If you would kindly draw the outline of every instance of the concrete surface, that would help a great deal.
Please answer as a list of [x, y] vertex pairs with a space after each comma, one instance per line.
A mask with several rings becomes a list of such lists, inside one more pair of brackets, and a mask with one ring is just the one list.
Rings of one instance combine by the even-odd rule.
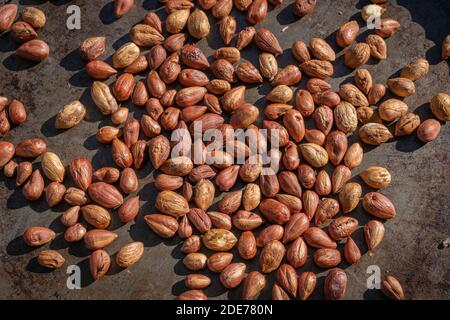
[[[121, 237], [106, 250], [113, 254], [123, 245], [134, 240], [143, 241], [146, 247], [144, 256], [134, 267], [124, 271], [113, 269], [106, 278], [93, 283], [88, 271], [88, 252], [81, 244], [69, 245], [63, 241], [63, 228], [59, 222], [59, 216], [66, 208], [63, 204], [50, 211], [44, 200], [29, 204], [11, 179], [0, 178], [0, 298], [76, 299], [170, 299], [184, 291], [182, 280], [186, 272], [182, 264], [178, 238], [163, 242], [149, 230], [142, 219], [143, 214], [152, 213], [155, 190], [152, 184], [152, 169], [148, 166], [138, 174], [142, 179], [139, 193], [143, 202], [142, 214], [136, 222], [124, 225], [115, 220], [112, 227]], [[49, 23], [38, 33], [51, 46], [51, 57], [37, 65], [20, 60], [12, 54], [16, 47], [6, 34], [0, 37], [0, 94], [23, 101], [29, 112], [29, 121], [12, 130], [6, 139], [16, 143], [25, 138], [46, 137], [50, 150], [59, 154], [66, 164], [78, 155], [88, 156], [96, 167], [112, 164], [109, 147], [98, 144], [94, 138], [97, 128], [108, 123], [93, 106], [88, 91], [90, 83], [77, 52], [78, 45], [88, 36], [106, 35], [108, 43], [108, 56], [128, 39], [127, 33], [131, 26], [141, 20], [147, 11], [157, 9], [162, 18], [165, 14], [156, 0], [144, 1], [138, 0], [131, 13], [119, 20], [112, 18], [113, 1], [47, 1], [19, 0], [20, 5], [37, 5], [45, 11]], [[419, 142], [414, 135], [394, 140], [380, 147], [367, 149], [363, 165], [354, 171], [355, 175], [366, 166], [375, 164], [387, 167], [393, 175], [393, 185], [383, 192], [396, 204], [398, 215], [394, 220], [386, 222], [386, 237], [381, 246], [370, 256], [365, 254], [360, 263], [350, 267], [343, 265], [349, 277], [346, 299], [379, 299], [383, 296], [376, 290], [366, 290], [367, 266], [377, 265], [383, 274], [393, 274], [402, 282], [407, 299], [448, 299], [450, 295], [450, 249], [439, 249], [439, 243], [450, 236], [449, 128], [445, 124], [438, 139], [426, 145]], [[431, 117], [427, 103], [437, 91], [450, 92], [449, 64], [440, 60], [441, 42], [450, 31], [450, 3], [445, 0], [425, 1], [390, 0], [386, 16], [400, 20], [402, 29], [387, 41], [389, 48], [389, 59], [382, 62], [370, 61], [366, 67], [373, 73], [375, 82], [384, 82], [413, 58], [421, 56], [430, 60], [430, 73], [417, 82], [417, 94], [404, 100], [423, 119]], [[340, 0], [320, 0], [314, 13], [299, 20], [292, 15], [292, 2], [288, 1], [279, 8], [271, 8], [267, 18], [261, 25], [268, 27], [277, 35], [285, 52], [278, 62], [283, 66], [293, 62], [289, 48], [295, 39], [308, 41], [313, 37], [322, 37], [334, 44], [335, 30], [350, 19], [361, 21], [359, 11], [368, 1]], [[69, 290], [66, 286], [66, 268], [50, 272], [39, 267], [35, 258], [42, 248], [28, 249], [20, 238], [25, 228], [35, 225], [50, 226], [58, 232], [56, 240], [48, 247], [59, 250], [65, 257], [68, 265], [75, 264], [82, 268], [82, 290]], [[89, 108], [87, 119], [72, 130], [60, 131], [54, 128], [54, 116], [62, 105], [80, 98]], [[81, 7], [81, 30], [69, 31], [66, 27], [66, 9], [72, 3]], [[241, 289], [225, 291], [214, 276], [214, 284], [205, 291], [211, 298], [240, 298]], [[342, 57], [336, 62], [336, 73], [331, 80], [335, 91], [343, 81], [351, 80], [352, 72], [343, 66]], [[267, 93], [269, 86], [265, 84], [248, 91], [247, 100], [262, 108], [264, 104], [263, 94]], [[209, 56], [214, 48], [222, 46], [215, 25], [209, 38], [198, 43]], [[321, 276], [314, 298], [322, 299], [323, 270], [319, 270], [309, 263], [299, 271], [313, 270]], [[242, 51], [243, 58], [255, 61], [257, 50], [253, 48]], [[359, 207], [354, 214], [362, 226], [369, 218]], [[354, 235], [364, 253], [366, 252], [361, 228]], [[245, 18], [236, 12], [239, 30], [245, 26]], [[262, 297], [270, 297], [272, 275]], [[131, 108], [137, 118], [143, 110]], [[364, 30], [358, 38], [362, 41], [368, 33]], [[258, 268], [256, 258], [249, 269]]]

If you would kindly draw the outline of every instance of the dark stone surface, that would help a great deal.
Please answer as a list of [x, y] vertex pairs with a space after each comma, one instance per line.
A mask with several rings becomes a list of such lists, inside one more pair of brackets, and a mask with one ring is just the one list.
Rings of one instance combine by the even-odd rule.
[[[58, 219], [66, 207], [62, 205], [50, 210], [44, 200], [28, 204], [13, 181], [0, 174], [0, 298], [77, 299], [106, 298], [141, 299], [170, 299], [185, 290], [182, 281], [185, 274], [178, 239], [163, 241], [148, 230], [141, 216], [154, 212], [153, 168], [148, 167], [140, 172], [141, 186], [139, 193], [143, 202], [142, 214], [136, 222], [125, 225], [114, 223], [113, 227], [121, 237], [106, 250], [113, 255], [123, 245], [133, 240], [145, 242], [145, 256], [132, 268], [123, 271], [112, 268], [109, 275], [100, 281], [93, 283], [88, 270], [88, 252], [81, 244], [69, 245], [63, 241], [63, 229]], [[157, 1], [137, 1], [131, 13], [119, 20], [112, 18], [112, 1], [46, 1], [20, 0], [20, 5], [37, 5], [45, 11], [48, 21], [46, 27], [37, 33], [51, 46], [51, 56], [39, 65], [26, 62], [14, 56], [15, 45], [6, 33], [0, 37], [0, 94], [23, 101], [29, 112], [29, 120], [19, 127], [12, 129], [6, 139], [16, 143], [25, 138], [44, 136], [49, 145], [49, 150], [58, 153], [67, 165], [74, 156], [82, 155], [90, 158], [96, 168], [112, 163], [108, 146], [99, 145], [94, 136], [98, 127], [109, 123], [108, 119], [102, 117], [92, 103], [89, 92], [90, 80], [76, 51], [82, 40], [89, 36], [106, 35], [108, 43], [107, 58], [122, 44], [128, 40], [128, 29], [143, 18], [147, 10], [156, 10], [164, 19], [165, 13]], [[366, 290], [367, 266], [378, 265], [382, 274], [394, 274], [402, 283], [407, 297], [417, 299], [449, 298], [450, 294], [450, 253], [448, 248], [439, 247], [439, 243], [450, 236], [449, 200], [450, 184], [448, 177], [450, 165], [448, 141], [450, 137], [448, 125], [443, 125], [439, 138], [431, 144], [421, 144], [414, 135], [394, 140], [377, 148], [367, 148], [363, 165], [353, 171], [355, 175], [368, 165], [379, 165], [387, 167], [393, 175], [393, 185], [383, 192], [396, 204], [398, 215], [394, 220], [386, 222], [386, 235], [383, 244], [371, 254], [365, 254], [360, 263], [353, 266], [342, 265], [350, 277], [346, 295], [347, 299], [378, 299], [383, 297], [377, 290]], [[432, 96], [439, 91], [450, 93], [449, 63], [440, 60], [441, 42], [450, 30], [450, 4], [447, 0], [425, 1], [399, 0], [390, 2], [386, 16], [400, 20], [402, 29], [387, 41], [389, 48], [389, 59], [382, 62], [370, 61], [366, 67], [372, 72], [375, 81], [383, 83], [414, 57], [425, 56], [430, 62], [430, 72], [426, 77], [416, 82], [417, 90], [415, 95], [406, 99], [411, 111], [417, 112], [422, 120], [431, 117], [428, 104]], [[350, 19], [357, 19], [362, 26], [359, 10], [370, 1], [337, 0], [321, 0], [314, 13], [299, 20], [292, 15], [290, 1], [278, 8], [271, 7], [267, 19], [260, 25], [270, 28], [277, 36], [285, 52], [278, 60], [281, 67], [293, 62], [289, 49], [293, 41], [299, 39], [307, 41], [314, 37], [323, 37], [334, 45], [335, 30]], [[66, 268], [50, 272], [39, 267], [35, 258], [40, 250], [26, 247], [20, 237], [27, 227], [35, 225], [50, 226], [58, 232], [57, 238], [49, 247], [60, 251], [66, 259], [67, 265], [76, 264], [82, 269], [82, 290], [69, 290], [66, 286]], [[61, 106], [78, 98], [89, 108], [86, 120], [72, 130], [62, 131], [54, 129], [54, 117]], [[81, 6], [81, 30], [70, 31], [66, 27], [66, 9], [72, 3]], [[344, 81], [348, 81], [353, 72], [343, 66], [342, 54], [339, 50], [335, 74], [331, 80], [334, 91]], [[205, 292], [215, 298], [239, 298], [242, 289], [225, 291], [214, 275], [214, 284]], [[213, 25], [211, 36], [198, 43], [209, 56], [214, 48], [222, 46], [216, 22], [211, 18]], [[247, 100], [262, 108], [265, 103], [262, 97], [270, 88], [267, 83], [249, 90]], [[313, 298], [322, 298], [323, 278], [327, 271], [318, 269], [310, 262], [298, 271], [312, 270], [319, 273], [318, 287]], [[257, 58], [257, 49], [249, 48], [242, 51], [243, 58], [255, 62]], [[362, 225], [370, 219], [360, 207], [351, 215], [356, 217]], [[353, 236], [364, 252], [368, 251], [363, 243], [363, 231], [361, 227]], [[274, 276], [270, 276], [263, 298], [269, 297]], [[239, 31], [245, 25], [245, 18], [236, 11]], [[258, 263], [256, 258], [248, 267], [253, 270], [258, 268]], [[364, 28], [358, 40], [363, 40], [368, 33]], [[138, 117], [143, 110], [131, 109]]]

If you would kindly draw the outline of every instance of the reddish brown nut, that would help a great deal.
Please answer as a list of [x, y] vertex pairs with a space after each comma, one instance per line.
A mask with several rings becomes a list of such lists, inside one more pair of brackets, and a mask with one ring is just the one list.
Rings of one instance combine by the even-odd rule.
[[103, 61], [99, 60], [93, 60], [86, 64], [86, 71], [91, 78], [97, 80], [103, 80], [107, 79], [116, 74], [117, 74], [117, 70], [115, 69], [107, 63]]
[[390, 219], [395, 217], [396, 213], [395, 207], [391, 201], [387, 197], [380, 193], [376, 192], [369, 192], [363, 197], [362, 204], [365, 211], [374, 216], [383, 219]]
[[97, 280], [104, 276], [108, 271], [110, 267], [111, 263], [111, 260], [109, 254], [105, 251], [101, 249], [100, 249], [93, 251], [89, 259], [89, 262], [90, 272], [95, 281], [96, 280]]
[[318, 0], [296, 0], [294, 6], [294, 14], [300, 17], [302, 17], [314, 11], [317, 1]]
[[127, 101], [130, 97], [134, 89], [135, 84], [134, 80], [134, 76], [130, 73], [124, 73], [119, 76], [119, 77], [114, 84], [113, 89], [114, 96], [116, 97], [117, 101]]
[[290, 298], [288, 294], [285, 291], [279, 284], [275, 282], [272, 288], [272, 299], [275, 300], [290, 300]]
[[41, 246], [47, 243], [52, 241], [55, 237], [56, 236], [54, 231], [48, 228], [44, 227], [30, 227], [24, 232], [23, 237], [24, 242], [29, 246], [35, 247], [37, 246]]
[[23, 43], [38, 38], [38, 36], [36, 32], [32, 26], [26, 22], [22, 21], [18, 21], [13, 24], [11, 28], [11, 36], [13, 40], [19, 43]]
[[273, 199], [266, 199], [261, 202], [260, 206], [260, 210], [264, 216], [268, 221], [272, 223], [283, 224], [290, 220], [290, 212], [289, 208], [280, 202]]
[[185, 280], [185, 284], [186, 288], [191, 289], [203, 289], [209, 286], [211, 282], [210, 278], [204, 275], [200, 274], [190, 274], [186, 276]]
[[254, 41], [256, 45], [260, 50], [274, 54], [276, 56], [282, 54], [283, 51], [277, 39], [273, 33], [267, 29], [265, 28], [260, 28], [256, 33], [254, 39]]
[[346, 47], [352, 44], [354, 40], [355, 40], [359, 32], [359, 26], [357, 22], [358, 21], [353, 20], [348, 22], [341, 26], [336, 35], [336, 43], [341, 47]]
[[244, 231], [241, 235], [238, 242], [238, 251], [241, 258], [248, 260], [253, 259], [256, 255], [257, 250], [256, 241], [255, 237], [251, 231]]
[[223, 270], [220, 275], [220, 281], [224, 287], [229, 289], [237, 287], [242, 281], [244, 277], [246, 268], [246, 265], [243, 263], [232, 263], [223, 269]]
[[302, 300], [307, 300], [311, 295], [316, 287], [317, 279], [316, 275], [312, 272], [304, 272], [299, 276], [298, 281], [298, 291], [299, 299]]
[[272, 240], [265, 245], [262, 250], [259, 259], [260, 266], [263, 273], [269, 273], [277, 269], [280, 265], [285, 254], [285, 249], [284, 245], [280, 242], [276, 240]]
[[357, 229], [358, 225], [358, 221], [355, 219], [351, 217], [346, 216], [342, 216], [332, 221], [328, 227], [328, 231], [331, 237], [335, 240], [340, 240], [348, 237]]
[[117, 188], [112, 185], [102, 182], [97, 182], [90, 185], [88, 189], [89, 195], [93, 201], [97, 202], [100, 205], [106, 208], [115, 208], [120, 206], [123, 202], [123, 195], [119, 192]]
[[325, 299], [330, 300], [340, 300], [344, 297], [347, 285], [347, 276], [344, 270], [337, 268], [333, 268], [335, 269], [330, 270], [327, 275], [325, 279], [324, 290]]
[[27, 200], [32, 201], [38, 200], [41, 196], [44, 190], [45, 184], [44, 185], [44, 180], [39, 170], [40, 169], [36, 169], [33, 173], [27, 183], [23, 186], [22, 191], [22, 192], [24, 196]]
[[71, 161], [70, 166], [70, 170], [71, 176], [76, 186], [84, 191], [86, 191], [92, 182], [93, 173], [93, 169], [90, 161], [83, 157], [77, 157]]
[[144, 216], [144, 218], [149, 228], [159, 236], [163, 238], [170, 238], [175, 235], [178, 229], [178, 223], [176, 219], [170, 216], [161, 214], [152, 214]]
[[123, 222], [126, 223], [133, 220], [139, 213], [140, 209], [139, 196], [133, 196], [135, 197], [131, 197], [124, 201], [124, 203], [119, 207], [118, 212], [119, 219]]
[[8, 107], [8, 114], [11, 121], [13, 123], [17, 125], [21, 124], [27, 120], [27, 113], [23, 103], [15, 99], [14, 99]]
[[64, 234], [64, 239], [68, 242], [77, 242], [82, 240], [85, 235], [87, 231], [85, 227], [81, 224], [80, 223], [76, 223], [76, 224], [66, 229], [65, 233]]
[[257, 239], [257, 246], [259, 247], [263, 247], [269, 242], [273, 240], [281, 240], [283, 236], [284, 230], [282, 226], [278, 225], [270, 225], [264, 229], [258, 234]]
[[45, 141], [39, 138], [35, 138], [33, 139], [28, 139], [24, 140], [17, 145], [15, 151], [17, 156], [19, 156], [25, 158], [34, 158], [39, 156], [46, 152], [47, 148], [47, 146]]
[[177, 297], [177, 300], [206, 300], [208, 299], [206, 295], [200, 290], [189, 290], [185, 292], [184, 292]]
[[421, 123], [417, 129], [417, 135], [418, 139], [425, 143], [430, 142], [436, 139], [438, 136], [440, 132], [441, 128], [440, 122], [434, 119], [428, 119]]
[[54, 250], [45, 250], [41, 252], [37, 258], [38, 263], [43, 267], [51, 269], [55, 269], [60, 268], [64, 265], [65, 261], [61, 254]]
[[297, 294], [298, 282], [297, 275], [295, 270], [291, 265], [287, 264], [282, 264], [278, 270], [277, 271], [277, 278], [276, 278], [279, 285], [288, 293], [293, 297], [295, 298]]
[[395, 277], [391, 276], [387, 276], [381, 285], [381, 290], [389, 299], [394, 300], [404, 300], [404, 295], [402, 287], [400, 283]]
[[344, 252], [344, 256], [346, 260], [349, 264], [354, 264], [358, 262], [361, 258], [361, 253], [359, 248], [355, 242], [350, 236], [345, 243]]
[[70, 227], [74, 225], [78, 222], [80, 209], [80, 206], [73, 206], [64, 212], [61, 216], [60, 220], [63, 225], [67, 227]]
[[266, 284], [266, 279], [264, 275], [259, 272], [255, 271], [251, 271], [247, 277], [244, 282], [244, 286], [243, 290], [242, 297], [245, 300], [249, 300], [256, 299], [264, 288], [265, 288]]
[[309, 245], [315, 248], [328, 248], [335, 249], [337, 246], [336, 242], [331, 239], [326, 232], [321, 229], [317, 227], [310, 227], [309, 229], [304, 232], [303, 237], [308, 245]]
[[309, 227], [309, 220], [307, 216], [303, 213], [296, 213], [292, 215], [291, 216], [291, 217], [287, 224], [286, 224], [284, 233], [283, 238], [283, 243], [287, 243], [296, 239], [302, 235]]
[[267, 0], [254, 0], [252, 2], [248, 8], [247, 13], [247, 21], [251, 24], [253, 25], [258, 23], [262, 21], [266, 18], [268, 8], [268, 4]]
[[134, 4], [134, 0], [115, 0], [114, 7], [114, 13], [117, 18], [119, 18], [125, 15], [130, 12]]
[[381, 24], [380, 28], [375, 28], [375, 33], [383, 38], [386, 38], [391, 36], [395, 34], [398, 29], [400, 28], [400, 24], [398, 21], [388, 18], [384, 18], [382, 19], [381, 20]]
[[384, 225], [380, 222], [376, 220], [370, 220], [364, 227], [364, 233], [366, 244], [369, 250], [373, 250], [380, 245], [384, 237], [385, 231]]
[[325, 248], [321, 249], [318, 249], [315, 253], [313, 258], [316, 265], [321, 268], [329, 268], [334, 267], [340, 264], [341, 260], [341, 255], [339, 251], [335, 249], [330, 249]]
[[0, 33], [2, 33], [6, 31], [10, 28], [14, 21], [16, 17], [18, 9], [18, 6], [15, 4], [5, 4], [0, 7]]
[[36, 62], [40, 62], [46, 59], [49, 55], [50, 51], [49, 47], [45, 41], [39, 39], [35, 39], [27, 42], [23, 44], [16, 50], [16, 54], [20, 57], [24, 59]]

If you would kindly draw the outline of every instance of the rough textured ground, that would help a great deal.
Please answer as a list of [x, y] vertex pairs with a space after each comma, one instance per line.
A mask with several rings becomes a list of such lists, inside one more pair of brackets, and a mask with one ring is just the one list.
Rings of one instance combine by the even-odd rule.
[[[29, 298], [74, 299], [105, 298], [144, 299], [171, 299], [184, 290], [182, 280], [186, 272], [182, 264], [177, 239], [162, 241], [148, 230], [141, 216], [134, 224], [122, 225], [115, 220], [112, 227], [121, 237], [107, 249], [112, 255], [123, 245], [133, 240], [145, 242], [145, 257], [128, 271], [112, 270], [109, 276], [93, 284], [88, 271], [88, 252], [81, 243], [69, 246], [63, 240], [63, 229], [58, 219], [65, 207], [61, 205], [51, 211], [43, 200], [30, 204], [26, 202], [12, 180], [0, 178], [0, 292], [0, 298]], [[47, 1], [19, 0], [20, 5], [38, 5], [47, 13], [48, 25], [38, 33], [51, 47], [51, 56], [41, 64], [35, 65], [23, 61], [12, 55], [16, 47], [6, 35], [0, 36], [0, 94], [21, 99], [29, 110], [29, 121], [11, 131], [7, 139], [15, 143], [25, 138], [44, 136], [49, 144], [49, 150], [56, 152], [68, 163], [73, 157], [81, 155], [89, 157], [96, 168], [112, 163], [109, 148], [98, 144], [94, 136], [98, 127], [107, 124], [109, 120], [102, 118], [91, 102], [88, 88], [90, 83], [77, 52], [80, 42], [88, 36], [107, 35], [109, 56], [128, 39], [127, 33], [131, 25], [141, 20], [147, 11], [157, 9], [161, 16], [166, 15], [155, 0], [145, 1], [139, 0], [130, 14], [119, 20], [112, 19], [113, 1]], [[450, 298], [450, 249], [439, 249], [440, 240], [450, 237], [449, 172], [449, 125], [444, 125], [439, 139], [424, 146], [414, 136], [398, 139], [374, 149], [367, 149], [363, 166], [353, 171], [355, 175], [366, 166], [375, 164], [387, 167], [393, 175], [393, 185], [383, 192], [397, 205], [398, 217], [386, 223], [386, 237], [381, 246], [371, 255], [364, 255], [360, 263], [351, 267], [343, 265], [349, 277], [346, 299], [382, 299], [379, 292], [366, 289], [367, 266], [378, 265], [383, 274], [394, 274], [402, 283], [407, 297], [417, 299]], [[424, 56], [430, 61], [430, 73], [417, 82], [417, 93], [404, 101], [424, 119], [431, 117], [427, 103], [437, 91], [450, 92], [449, 64], [439, 59], [442, 40], [450, 30], [450, 3], [445, 0], [425, 1], [399, 0], [390, 2], [387, 15], [400, 21], [402, 25], [401, 31], [387, 41], [389, 48], [389, 59], [380, 63], [371, 60], [366, 67], [372, 72], [375, 81], [382, 82], [396, 73], [413, 57]], [[291, 13], [291, 1], [271, 11], [262, 25], [271, 28], [286, 51], [279, 61], [281, 67], [292, 62], [289, 46], [297, 39], [308, 41], [313, 37], [322, 37], [334, 44], [335, 30], [350, 18], [360, 20], [359, 10], [369, 1], [340, 0], [320, 0], [316, 12], [298, 21]], [[32, 250], [24, 245], [20, 237], [26, 228], [35, 225], [50, 226], [60, 233], [50, 248], [59, 250], [70, 264], [80, 265], [83, 274], [81, 290], [67, 290], [65, 269], [48, 272], [37, 265], [35, 257], [41, 249]], [[54, 129], [54, 116], [62, 105], [80, 98], [89, 109], [86, 121], [71, 130], [59, 131]], [[155, 191], [152, 182], [152, 169], [148, 167], [139, 173], [142, 179], [139, 193], [143, 202], [142, 214], [152, 213]], [[66, 8], [73, 3], [81, 7], [81, 30], [69, 31], [66, 27]], [[213, 286], [205, 291], [209, 296], [217, 298], [240, 298], [240, 289], [225, 292], [215, 277]], [[351, 80], [352, 73], [338, 58], [335, 75], [331, 80], [335, 91], [342, 82]], [[246, 99], [262, 108], [265, 101], [260, 97], [269, 91], [269, 85], [251, 88]], [[216, 24], [209, 38], [198, 43], [207, 54], [221, 45]], [[299, 271], [313, 270], [321, 276], [318, 287], [323, 285], [323, 270], [319, 270], [310, 263]], [[242, 51], [244, 58], [255, 62], [257, 50], [253, 48]], [[354, 214], [363, 225], [368, 219], [359, 207]], [[354, 235], [364, 252], [362, 228]], [[245, 19], [241, 16], [238, 20], [239, 29], [245, 25]], [[322, 298], [322, 290], [318, 289], [313, 298]], [[270, 297], [269, 285], [262, 297]], [[358, 39], [363, 40], [368, 33], [363, 31]], [[137, 117], [143, 112], [132, 108]], [[249, 268], [256, 268], [258, 263], [253, 263]]]

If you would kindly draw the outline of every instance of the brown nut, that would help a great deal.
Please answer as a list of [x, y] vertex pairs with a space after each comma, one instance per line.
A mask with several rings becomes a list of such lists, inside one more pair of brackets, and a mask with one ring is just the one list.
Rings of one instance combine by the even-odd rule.
[[344, 270], [338, 268], [334, 268], [329, 271], [325, 279], [324, 290], [325, 299], [330, 300], [340, 300], [344, 297], [347, 285], [347, 276]]
[[52, 207], [60, 203], [63, 199], [66, 189], [64, 185], [58, 182], [54, 181], [53, 180], [45, 189], [45, 195], [47, 203], [50, 207]]
[[42, 40], [38, 39], [35, 39], [28, 41], [21, 45], [16, 51], [16, 55], [24, 59], [36, 62], [40, 62], [44, 60], [49, 56], [50, 50], [48, 44]]
[[397, 21], [393, 19], [388, 18], [384, 18], [379, 22], [381, 23], [380, 28], [376, 28], [375, 31], [376, 34], [383, 38], [386, 38], [391, 36], [395, 34], [396, 32], [400, 27], [400, 23]]
[[369, 250], [373, 250], [380, 245], [384, 237], [385, 231], [384, 225], [380, 222], [376, 220], [370, 220], [364, 227], [364, 235], [366, 243], [367, 246]]
[[221, 283], [224, 287], [229, 289], [237, 287], [243, 280], [244, 276], [245, 276], [246, 266], [244, 263], [231, 263], [222, 271], [219, 278]]
[[61, 254], [60, 255], [57, 251], [51, 250], [45, 250], [41, 252], [40, 253], [37, 258], [38, 263], [43, 267], [51, 269], [55, 269], [60, 268], [64, 265], [65, 261]]
[[72, 187], [71, 187], [67, 189], [65, 194], [64, 197], [65, 203], [66, 201], [69, 205], [76, 206], [80, 206], [84, 205], [89, 202], [89, 199], [84, 191], [80, 189]]
[[345, 49], [344, 58], [344, 62], [347, 67], [354, 69], [364, 64], [369, 60], [370, 56], [370, 48], [368, 44], [364, 43], [357, 43]]
[[262, 21], [266, 18], [268, 9], [268, 4], [267, 0], [255, 0], [250, 4], [247, 10], [247, 20], [250, 24], [254, 25]]
[[259, 247], [263, 247], [269, 242], [273, 240], [281, 240], [283, 236], [284, 230], [282, 226], [278, 225], [270, 225], [264, 229], [258, 234], [257, 239], [257, 246]]
[[330, 45], [324, 40], [320, 38], [312, 38], [310, 42], [310, 49], [312, 54], [316, 59], [330, 61], [330, 62], [335, 61], [336, 57], [336, 55], [334, 51]]
[[[260, 50], [274, 54], [276, 56], [282, 54], [283, 51], [277, 39], [273, 33], [267, 29], [265, 28], [260, 28], [256, 33], [254, 39], [254, 41], [256, 45]], [[255, 4], [255, 2], [252, 3]]]
[[94, 229], [87, 232], [84, 238], [84, 242], [86, 247], [90, 250], [94, 250], [101, 249], [107, 246], [113, 242], [118, 236], [116, 233], [107, 230], [101, 229]]
[[306, 129], [304, 138], [307, 142], [312, 143], [314, 143], [318, 145], [323, 146], [325, 143], [326, 136], [325, 135], [322, 131], [315, 129]]
[[314, 78], [325, 79], [332, 76], [334, 73], [334, 69], [332, 64], [328, 61], [325, 61], [313, 59], [304, 62], [300, 64], [300, 67], [301, 71], [308, 75], [310, 77]]
[[423, 77], [428, 73], [429, 69], [429, 63], [426, 59], [420, 58], [418, 58], [413, 60], [409, 63], [402, 69], [400, 73], [400, 77], [409, 79], [413, 81], [415, 81]]
[[151, 214], [144, 217], [145, 221], [151, 230], [155, 232], [159, 236], [163, 238], [170, 238], [175, 235], [178, 229], [178, 223], [176, 219], [170, 216], [165, 215], [161, 214]]
[[102, 277], [107, 273], [109, 269], [111, 264], [111, 260], [109, 254], [105, 251], [101, 249], [100, 249], [93, 251], [89, 259], [89, 262], [90, 272], [92, 276], [95, 280], [97, 280]]
[[311, 227], [303, 233], [303, 237], [308, 245], [315, 248], [327, 248], [336, 249], [337, 245], [336, 242], [331, 239], [326, 232], [321, 229], [317, 227]]
[[346, 260], [349, 264], [354, 264], [358, 262], [361, 258], [361, 254], [360, 250], [357, 245], [351, 237], [348, 237], [346, 243], [345, 242], [344, 252], [344, 256]]
[[92, 184], [88, 188], [88, 193], [92, 200], [96, 202], [100, 205], [106, 208], [116, 208], [123, 204], [123, 195], [119, 192], [117, 188], [112, 185], [102, 182], [97, 182]]
[[263, 273], [269, 273], [275, 270], [279, 267], [282, 260], [285, 254], [285, 249], [284, 245], [280, 242], [276, 240], [272, 240], [265, 245], [262, 250], [259, 259], [260, 266]]
[[293, 9], [294, 14], [300, 17], [302, 17], [314, 11], [317, 1], [318, 0], [296, 0], [294, 4], [294, 11]]
[[0, 32], [2, 33], [8, 30], [12, 25], [13, 24], [17, 14], [18, 8], [19, 7], [15, 4], [6, 4], [1, 6], [0, 9]]
[[224, 229], [216, 229], [212, 228], [203, 235], [202, 240], [204, 245], [209, 249], [215, 251], [228, 251], [232, 249], [237, 242], [237, 239], [232, 232]]
[[300, 300], [307, 300], [311, 295], [316, 287], [317, 279], [316, 275], [312, 272], [304, 272], [299, 276], [298, 281], [298, 295]]
[[11, 160], [15, 153], [15, 148], [13, 144], [7, 141], [0, 141], [0, 168], [2, 168]]
[[223, 271], [231, 262], [233, 258], [233, 254], [232, 253], [224, 252], [217, 252], [219, 253], [215, 253], [208, 258], [207, 263], [208, 268], [210, 271], [218, 273]]
[[96, 59], [100, 57], [106, 50], [106, 38], [104, 37], [90, 37], [83, 41], [81, 45], [80, 46], [79, 50], [81, 57], [85, 60], [91, 61]]
[[393, 137], [388, 128], [381, 124], [377, 123], [367, 123], [360, 128], [359, 132], [359, 136], [362, 141], [367, 144], [372, 145], [379, 145], [387, 141]]
[[10, 34], [13, 40], [19, 43], [23, 43], [38, 38], [38, 36], [36, 32], [32, 26], [26, 22], [22, 21], [16, 21], [11, 27], [11, 32]]
[[76, 223], [76, 224], [66, 229], [65, 233], [64, 234], [64, 238], [67, 242], [71, 243], [72, 242], [76, 242], [81, 241], [84, 237], [87, 231], [85, 227], [81, 224], [80, 223]]
[[189, 271], [198, 271], [204, 269], [206, 265], [207, 257], [203, 253], [199, 253], [195, 252], [196, 253], [191, 253], [187, 254], [183, 260], [183, 263]]
[[358, 21], [353, 20], [348, 22], [341, 26], [336, 35], [336, 42], [339, 46], [343, 48], [348, 46], [351, 45], [356, 38], [359, 32], [359, 26], [357, 22]]
[[23, 186], [22, 191], [23, 194], [26, 199], [30, 201], [34, 201], [38, 200], [41, 196], [44, 190], [44, 181], [39, 169], [38, 169], [33, 172], [33, 173], [27, 183]]
[[132, 242], [122, 247], [118, 252], [116, 256], [116, 262], [119, 267], [123, 268], [127, 268], [136, 263], [142, 256], [144, 252], [144, 244], [141, 242]]
[[366, 39], [366, 43], [369, 45], [370, 49], [370, 54], [373, 58], [381, 60], [385, 60], [387, 57], [387, 46], [385, 41], [383, 38], [376, 34], [370, 34]]
[[340, 264], [341, 262], [341, 255], [339, 251], [335, 249], [328, 249], [324, 248], [326, 249], [319, 249], [315, 251], [313, 259], [314, 259], [314, 262], [318, 267], [323, 268], [331, 268], [336, 266]]
[[395, 207], [391, 201], [387, 197], [380, 193], [376, 192], [370, 192], [365, 195], [362, 201], [362, 204], [365, 211], [374, 216], [383, 219], [390, 219], [395, 217], [396, 213]]
[[238, 251], [241, 258], [244, 259], [248, 260], [253, 259], [256, 255], [257, 250], [256, 241], [255, 237], [251, 231], [244, 231], [241, 235], [238, 242]]
[[417, 136], [421, 141], [426, 143], [435, 140], [438, 136], [440, 132], [441, 127], [440, 122], [434, 119], [428, 119], [421, 123], [417, 129]]
[[309, 60], [311, 60], [311, 57], [306, 44], [302, 41], [298, 40], [293, 43], [292, 48], [292, 54], [293, 56], [300, 64]]
[[431, 111], [439, 120], [444, 121], [450, 121], [450, 95], [449, 95], [445, 93], [437, 93], [432, 99], [430, 103], [430, 109]]
[[355, 219], [351, 217], [342, 216], [332, 221], [328, 227], [328, 231], [331, 237], [335, 240], [340, 240], [348, 237], [357, 229], [358, 225], [358, 221]]
[[243, 290], [242, 297], [245, 300], [249, 300], [256, 299], [264, 288], [265, 288], [266, 284], [266, 280], [264, 275], [259, 272], [255, 271], [251, 271], [248, 275], [244, 282], [244, 286]]
[[29, 246], [34, 247], [41, 246], [52, 241], [55, 237], [56, 236], [54, 231], [48, 228], [44, 227], [30, 227], [24, 232], [23, 237], [24, 242]]
[[415, 92], [415, 86], [413, 81], [409, 79], [405, 78], [392, 78], [387, 80], [387, 85], [391, 92], [401, 97], [407, 97], [413, 95]]
[[381, 285], [381, 290], [389, 299], [394, 300], [404, 300], [404, 294], [401, 285], [397, 279], [392, 276], [387, 276]]
[[341, 191], [339, 193], [339, 202], [343, 212], [348, 213], [354, 210], [357, 206], [359, 202], [359, 200], [362, 194], [362, 189], [360, 185], [357, 183], [351, 182], [346, 184], [345, 184]]

